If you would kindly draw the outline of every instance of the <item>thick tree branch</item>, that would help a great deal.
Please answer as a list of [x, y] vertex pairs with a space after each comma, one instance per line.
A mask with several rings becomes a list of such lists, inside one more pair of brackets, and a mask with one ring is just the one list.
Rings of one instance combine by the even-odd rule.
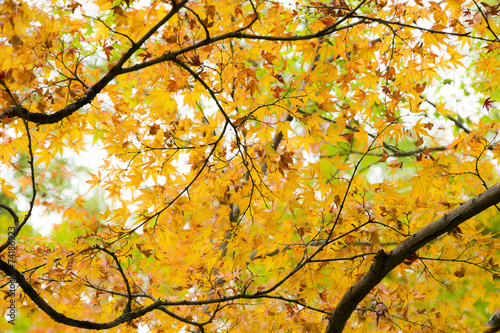
[[376, 285], [396, 267], [400, 264], [412, 254], [425, 245], [490, 207], [500, 202], [500, 182], [492, 187], [435, 221], [431, 223], [403, 241], [393, 250], [388, 253], [380, 250], [375, 259], [374, 262], [365, 276], [346, 292], [334, 311], [329, 320], [329, 324], [325, 332], [328, 333], [341, 333], [347, 321], [357, 306]]
[[133, 44], [103, 78], [87, 90], [85, 95], [62, 109], [52, 114], [36, 113], [31, 112], [24, 107], [17, 105], [7, 109], [0, 114], [0, 118], [12, 118], [17, 117], [39, 124], [50, 124], [55, 123], [71, 115], [84, 106], [90, 104], [93, 99], [117, 76], [124, 73], [122, 67], [136, 51], [140, 49], [145, 42], [162, 26], [169, 20], [186, 4], [188, 0], [185, 0], [173, 5], [169, 13], [144, 35], [138, 42]]
[[485, 326], [488, 328], [484, 331], [487, 333], [492, 333], [499, 332], [500, 330], [500, 309], [498, 309], [490, 318], [485, 324]]
[[235, 31], [212, 38], [207, 38], [200, 42], [191, 45], [174, 52], [168, 53], [152, 60], [124, 68], [122, 67], [125, 63], [146, 41], [155, 32], [163, 25], [185, 5], [188, 0], [184, 0], [179, 3], [174, 5], [169, 13], [136, 43], [134, 43], [111, 70], [100, 80], [94, 85], [87, 90], [85, 95], [66, 107], [54, 113], [48, 114], [31, 112], [24, 107], [18, 105], [8, 108], [0, 114], [0, 118], [13, 118], [18, 117], [39, 124], [49, 124], [56, 123], [69, 116], [86, 105], [90, 104], [95, 97], [117, 76], [132, 72], [158, 64], [169, 61], [175, 61], [178, 56], [199, 48], [222, 40], [234, 38], [279, 41], [295, 41], [311, 39], [320, 37], [364, 23], [363, 20], [340, 27], [334, 24], [312, 34], [301, 36], [262, 36], [250, 34], [246, 34], [242, 32], [247, 29], [256, 21], [258, 16], [246, 26]]
[[103, 323], [98, 323], [85, 320], [79, 320], [68, 317], [57, 311], [46, 302], [36, 291], [19, 271], [4, 261], [0, 259], [0, 270], [10, 277], [14, 278], [27, 296], [44, 312], [53, 320], [59, 323], [69, 326], [87, 329], [93, 329], [95, 330], [112, 328], [124, 323], [140, 317], [159, 307], [158, 301], [139, 310], [128, 313], [124, 313], [115, 319], [111, 321]]

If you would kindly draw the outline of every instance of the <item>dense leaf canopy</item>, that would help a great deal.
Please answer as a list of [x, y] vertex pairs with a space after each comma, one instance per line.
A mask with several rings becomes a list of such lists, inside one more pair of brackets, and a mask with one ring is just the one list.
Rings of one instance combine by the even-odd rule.
[[[477, 332], [500, 304], [498, 250], [500, 187], [498, 183], [500, 74], [500, 21], [497, 3], [462, 0], [427, 1], [359, 0], [308, 1], [222, 0], [157, 1], [49, 0], [31, 1], [5, 0], [0, 3], [0, 186], [3, 192], [0, 278], [7, 302], [1, 305], [7, 320], [0, 322], [0, 331], [28, 326], [27, 332], [80, 332], [84, 329], [104, 329], [110, 332], [204, 332], [362, 332], [366, 331]], [[86, 150], [103, 157], [101, 166], [90, 171], [88, 181], [73, 190], [79, 195], [66, 195], [77, 167], [66, 158], [76, 159], [78, 166], [89, 162], [80, 157]], [[61, 215], [63, 220], [46, 238], [27, 228], [37, 220], [36, 206]], [[104, 196], [99, 205], [87, 205], [89, 189]]]

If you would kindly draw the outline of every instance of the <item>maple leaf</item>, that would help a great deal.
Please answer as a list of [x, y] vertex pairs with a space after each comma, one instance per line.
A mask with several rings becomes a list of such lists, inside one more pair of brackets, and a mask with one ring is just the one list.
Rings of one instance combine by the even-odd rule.
[[465, 276], [465, 272], [466, 272], [464, 267], [462, 265], [458, 270], [454, 272], [454, 275], [459, 278], [463, 277]]
[[202, 64], [201, 60], [200, 59], [199, 55], [194, 55], [193, 57], [192, 55], [191, 61], [194, 66], [201, 66]]
[[494, 100], [491, 100], [489, 96], [484, 102], [483, 104], [483, 108], [486, 108], [488, 112], [492, 106], [493, 108], [493, 104], [497, 101]]
[[404, 264], [409, 265], [410, 265], [415, 262], [415, 261], [419, 259], [418, 255], [415, 253], [413, 253], [404, 260]]
[[285, 82], [283, 78], [280, 74], [276, 74], [275, 77], [280, 83], [284, 84]]

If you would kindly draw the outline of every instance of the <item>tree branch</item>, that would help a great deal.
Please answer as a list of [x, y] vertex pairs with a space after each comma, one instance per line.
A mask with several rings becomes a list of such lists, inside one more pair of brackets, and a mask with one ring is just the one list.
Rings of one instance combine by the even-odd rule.
[[71, 115], [78, 110], [92, 101], [102, 89], [103, 89], [117, 76], [124, 73], [122, 67], [125, 63], [154, 33], [177, 13], [189, 0], [184, 0], [178, 3], [174, 3], [170, 12], [143, 36], [138, 42], [133, 44], [123, 55], [116, 64], [109, 71], [105, 76], [94, 85], [87, 90], [85, 95], [66, 107], [52, 114], [36, 113], [31, 112], [24, 107], [18, 105], [8, 108], [0, 114], [0, 119], [5, 117], [10, 118], [18, 117], [38, 124], [50, 124], [55, 123]]
[[380, 250], [368, 272], [352, 287], [343, 296], [330, 318], [325, 333], [341, 333], [347, 321], [356, 307], [376, 285], [396, 267], [400, 264], [412, 254], [425, 245], [490, 207], [500, 202], [500, 182], [492, 187], [455, 209], [420, 230], [400, 243], [396, 248], [388, 253]]
[[156, 302], [141, 309], [130, 313], [124, 313], [112, 321], [102, 323], [98, 323], [85, 320], [81, 320], [70, 318], [57, 311], [46, 302], [36, 291], [19, 271], [4, 261], [0, 259], [0, 270], [10, 277], [14, 278], [27, 296], [44, 312], [53, 320], [59, 323], [69, 326], [87, 329], [93, 329], [95, 330], [112, 328], [140, 317], [158, 308], [160, 304]]

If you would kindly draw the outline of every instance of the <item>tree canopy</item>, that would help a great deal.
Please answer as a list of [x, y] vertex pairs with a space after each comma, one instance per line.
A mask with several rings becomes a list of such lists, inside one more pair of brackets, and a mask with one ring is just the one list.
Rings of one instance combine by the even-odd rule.
[[[423, 1], [361, 0], [346, 1], [188, 0], [155, 1], [49, 0], [32, 1], [4, 0], [0, 5], [0, 137], [1, 189], [7, 200], [0, 202], [3, 235], [0, 247], [0, 279], [4, 293], [2, 332], [28, 322], [28, 332], [80, 332], [85, 329], [125, 332], [346, 332], [384, 331], [477, 332], [500, 304], [499, 257], [500, 206], [499, 163], [500, 39], [499, 4], [464, 0]], [[101, 166], [90, 171], [87, 184], [77, 184], [76, 197], [65, 193], [78, 168], [65, 158], [80, 156], [85, 150], [104, 157]], [[35, 206], [60, 214], [63, 220], [47, 237], [32, 231]], [[87, 191], [105, 196], [99, 204], [87, 205]]]

